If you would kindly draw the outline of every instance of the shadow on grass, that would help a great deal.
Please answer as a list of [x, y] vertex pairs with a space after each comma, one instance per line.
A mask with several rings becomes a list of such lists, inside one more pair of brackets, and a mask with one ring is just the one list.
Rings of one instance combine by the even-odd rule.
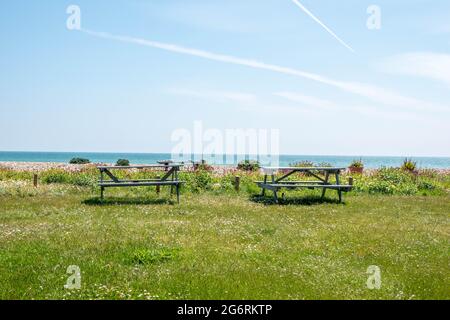
[[345, 205], [345, 201], [341, 202], [337, 199], [327, 198], [323, 198], [320, 196], [308, 196], [293, 198], [288, 198], [284, 199], [279, 196], [278, 203], [276, 203], [273, 197], [269, 196], [254, 195], [250, 197], [250, 200], [257, 203], [261, 203], [267, 205], [307, 205], [307, 206], [323, 204], [336, 204]]
[[83, 201], [82, 203], [86, 205], [95, 206], [101, 206], [124, 205], [157, 205], [168, 204], [172, 205], [176, 203], [176, 201], [169, 199], [159, 198], [161, 199], [138, 198], [121, 198], [109, 197], [102, 200], [100, 197], [93, 197], [95, 198], [90, 198]]

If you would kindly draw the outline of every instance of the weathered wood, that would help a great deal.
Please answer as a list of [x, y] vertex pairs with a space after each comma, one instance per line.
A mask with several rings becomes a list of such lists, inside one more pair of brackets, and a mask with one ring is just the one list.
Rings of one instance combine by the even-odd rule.
[[[324, 183], [327, 184], [328, 184], [329, 178], [329, 172], [327, 172], [329, 171], [325, 172], [325, 179]], [[322, 196], [321, 194], [322, 200], [325, 196], [326, 192], [327, 189], [324, 188], [322, 191]]]
[[[154, 179], [144, 179], [128, 180], [117, 180], [120, 182], [137, 182], [135, 183], [143, 182], [160, 181], [162, 180], [156, 178]], [[107, 182], [115, 182], [112, 180], [98, 180], [98, 183]]]
[[[101, 192], [101, 199], [103, 200], [105, 188], [118, 187], [133, 187], [152, 186], [156, 186], [156, 191], [159, 195], [161, 186], [170, 186], [170, 191], [172, 195], [175, 187], [177, 195], [177, 201], [179, 204], [180, 191], [180, 187], [184, 182], [178, 180], [178, 174], [179, 168], [183, 165], [177, 164], [169, 164], [167, 165], [156, 165], [134, 166], [99, 166], [100, 174], [100, 181], [98, 182]], [[155, 179], [146, 179], [120, 180], [109, 170], [118, 169], [116, 170], [127, 169], [137, 169], [156, 168], [167, 168], [171, 169], [166, 171], [165, 175], [161, 179], [159, 176]], [[112, 180], [104, 180], [104, 174], [105, 174]]]
[[268, 189], [273, 190], [274, 188], [278, 188], [278, 189], [282, 188], [291, 189], [299, 188], [326, 189], [335, 189], [335, 190], [339, 189], [351, 191], [349, 190], [352, 189], [352, 185], [333, 185], [329, 184], [325, 185], [325, 184], [320, 185], [304, 184], [287, 184], [283, 183], [269, 184], [264, 184], [262, 183], [258, 186]]
[[[265, 189], [273, 191], [275, 201], [278, 202], [277, 192], [282, 188], [290, 189], [303, 188], [313, 189], [318, 188], [322, 188], [322, 198], [324, 198], [327, 189], [337, 190], [340, 202], [342, 202], [342, 192], [346, 192], [352, 190], [352, 184], [348, 185], [341, 185], [339, 175], [345, 168], [323, 167], [264, 167], [263, 169], [265, 173], [264, 182], [257, 181], [258, 186], [262, 188], [262, 196], [265, 196]], [[305, 172], [319, 180], [316, 181], [286, 181], [287, 178], [297, 172]], [[289, 171], [276, 180], [275, 178], [275, 173], [280, 170]], [[334, 174], [337, 182], [334, 184], [329, 183], [330, 174]], [[266, 182], [269, 174], [271, 177], [271, 183]], [[318, 175], [321, 173], [324, 174], [324, 178]]]
[[[336, 184], [339, 185], [340, 185], [339, 173], [337, 171], [335, 174]], [[337, 189], [339, 198], [339, 202], [342, 202], [342, 191], [341, 189]]]
[[[267, 175], [264, 175], [264, 184], [268, 183], [267, 182]], [[265, 196], [265, 188], [262, 188], [262, 191], [261, 196]]]
[[[160, 185], [157, 185], [156, 188], [156, 192], [159, 196], [160, 192]], [[161, 178], [159, 176], [155, 177], [159, 180]]]
[[104, 172], [107, 176], [111, 178], [111, 180], [117, 183], [120, 181], [107, 169], [103, 169], [102, 172]]
[[143, 182], [139, 183], [127, 182], [117, 182], [119, 183], [113, 182], [104, 182], [100, 184], [99, 185], [99, 186], [107, 188], [108, 187], [129, 187], [150, 186], [176, 186], [174, 185], [185, 183], [181, 181], [162, 181], [158, 182], [154, 181], [156, 182]]
[[287, 170], [306, 171], [321, 171], [325, 172], [327, 171], [331, 172], [338, 171], [343, 171], [347, 169], [348, 168], [340, 167], [264, 167], [261, 169], [266, 170], [271, 170], [275, 171], [282, 170], [282, 171]]
[[164, 166], [164, 170], [167, 171], [168, 171], [170, 163], [171, 164], [173, 164], [173, 161], [171, 160], [163, 160], [161, 161], [157, 161], [157, 163], [162, 165]]
[[238, 192], [240, 191], [240, 178], [239, 176], [235, 176], [234, 187], [235, 187], [235, 191]]
[[[283, 184], [309, 184], [307, 183], [314, 184], [324, 184], [324, 182], [319, 180], [320, 181], [313, 180], [309, 180], [297, 181], [291, 180], [289, 181], [282, 181]], [[267, 183], [267, 181], [254, 181], [254, 183], [258, 184], [263, 183]]]
[[174, 171], [177, 170], [175, 167], [171, 168], [161, 179], [161, 181], [166, 181], [171, 175], [173, 178]]
[[166, 166], [173, 167], [179, 167], [177, 168], [183, 167], [183, 164], [173, 163], [173, 164], [167, 165], [161, 164], [145, 165], [141, 165], [121, 166], [99, 166], [96, 168], [101, 169], [144, 169], [165, 168]]
[[38, 186], [38, 176], [39, 175], [35, 174], [33, 176], [33, 184], [36, 189]]

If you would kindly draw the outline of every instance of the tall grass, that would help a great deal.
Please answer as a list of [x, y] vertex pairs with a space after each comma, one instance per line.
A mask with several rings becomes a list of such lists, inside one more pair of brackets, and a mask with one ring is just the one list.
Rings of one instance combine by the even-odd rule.
[[[361, 175], [355, 175], [353, 192], [371, 194], [396, 195], [443, 195], [450, 189], [450, 175], [434, 170], [423, 170], [412, 172], [396, 168], [383, 168]], [[196, 194], [208, 191], [229, 194], [235, 193], [234, 181], [237, 175], [240, 179], [240, 192], [252, 194], [258, 193], [259, 189], [255, 182], [263, 179], [261, 172], [257, 171], [238, 170], [230, 173], [220, 174], [207, 170], [200, 169], [193, 172], [181, 171], [178, 178], [184, 182], [181, 193], [189, 193]], [[50, 169], [39, 174], [40, 184], [62, 184], [92, 188], [96, 187], [99, 176], [97, 168], [87, 168], [76, 172], [59, 169]], [[114, 172], [119, 179], [140, 179], [161, 177], [165, 173], [149, 170], [123, 170]], [[17, 181], [33, 181], [33, 172], [24, 172], [2, 169], [0, 173], [0, 181], [10, 180]], [[294, 174], [289, 179], [296, 180], [300, 174]], [[302, 175], [301, 179], [314, 179], [313, 177]], [[341, 177], [344, 182], [347, 178], [347, 173]]]

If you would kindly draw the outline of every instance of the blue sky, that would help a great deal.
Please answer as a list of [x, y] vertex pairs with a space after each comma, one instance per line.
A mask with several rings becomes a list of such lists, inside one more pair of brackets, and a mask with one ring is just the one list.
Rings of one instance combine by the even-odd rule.
[[[195, 0], [57, 1], [53, 0], [33, 1], [16, 0], [2, 3], [0, 14], [0, 150], [34, 151], [169, 152], [173, 145], [170, 138], [173, 131], [180, 128], [192, 129], [194, 121], [201, 120], [205, 128], [259, 128], [280, 130], [280, 150], [281, 154], [353, 155], [450, 156], [450, 2], [442, 0], [370, 0], [298, 0], [352, 48], [353, 52], [339, 42], [291, 0]], [[81, 32], [66, 29], [66, 8], [72, 4], [81, 7]], [[369, 5], [377, 5], [381, 10], [381, 30], [369, 30], [366, 25]]]

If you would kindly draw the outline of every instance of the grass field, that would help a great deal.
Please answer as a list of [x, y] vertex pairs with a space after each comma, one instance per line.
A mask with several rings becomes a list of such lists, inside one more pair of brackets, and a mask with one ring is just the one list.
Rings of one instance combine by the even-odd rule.
[[[449, 299], [449, 235], [450, 199], [448, 195], [424, 196], [346, 195], [344, 205], [330, 201], [321, 204], [313, 194], [297, 201], [287, 200], [285, 205], [274, 205], [245, 194], [217, 194], [210, 192], [183, 195], [181, 205], [175, 205], [162, 194], [159, 199], [153, 191], [137, 196], [130, 191], [115, 191], [104, 205], [98, 202], [95, 190], [64, 185], [42, 185], [33, 195], [14, 194], [0, 196], [0, 299]], [[82, 281], [81, 290], [70, 290], [63, 288], [69, 276], [66, 272], [69, 265], [77, 265], [81, 268]], [[368, 290], [366, 269], [371, 265], [380, 266], [382, 285], [380, 290]], [[28, 189], [24, 182], [15, 182], [18, 189]]]

